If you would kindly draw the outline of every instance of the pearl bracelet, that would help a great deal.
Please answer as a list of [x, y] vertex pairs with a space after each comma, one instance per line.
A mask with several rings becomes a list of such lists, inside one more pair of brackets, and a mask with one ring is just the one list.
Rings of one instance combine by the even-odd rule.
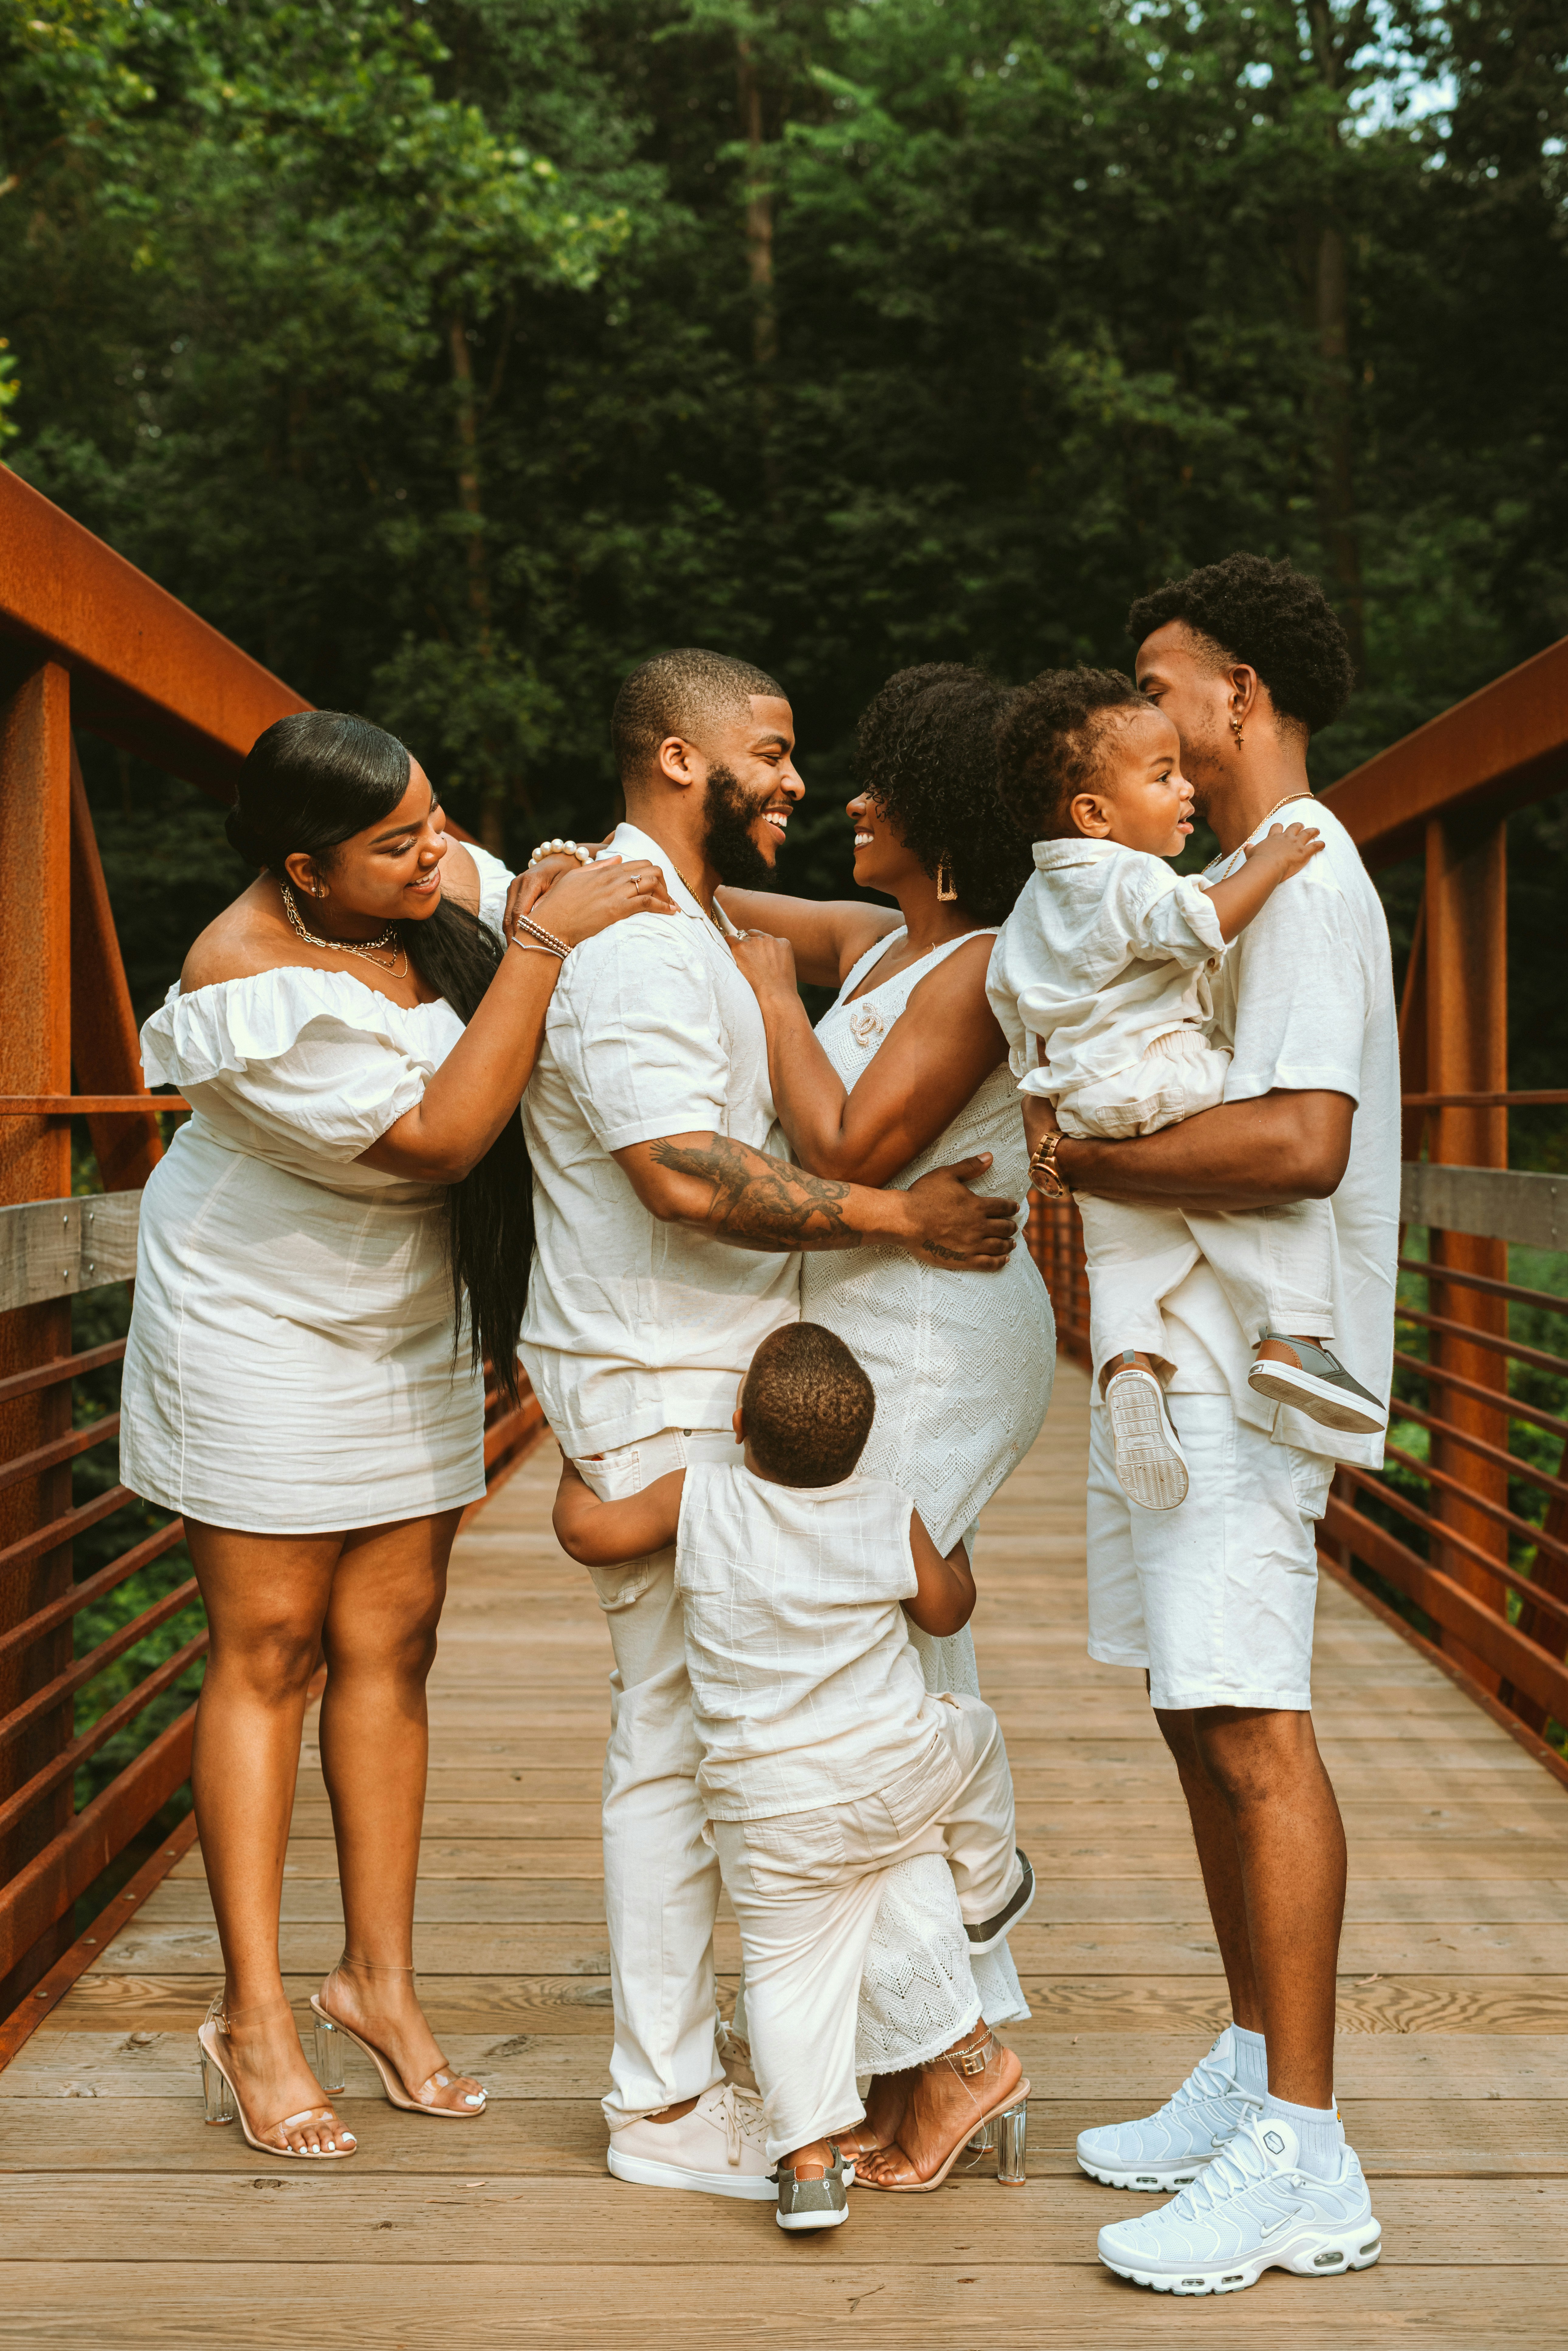
[[591, 846], [580, 844], [573, 840], [557, 838], [541, 842], [535, 848], [528, 862], [530, 871], [549, 856], [565, 853], [575, 855], [580, 863], [586, 864], [595, 861], [596, 852]]
[[535, 946], [553, 953], [563, 962], [571, 951], [570, 946], [525, 915], [516, 917], [516, 931], [527, 931], [530, 937], [527, 942], [514, 935], [509, 945], [521, 947]]

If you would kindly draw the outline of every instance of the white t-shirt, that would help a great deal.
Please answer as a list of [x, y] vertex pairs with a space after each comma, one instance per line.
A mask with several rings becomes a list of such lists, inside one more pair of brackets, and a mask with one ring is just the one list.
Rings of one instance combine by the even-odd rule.
[[[1110, 841], [1076, 836], [1037, 841], [1032, 852], [1036, 870], [998, 935], [988, 974], [987, 995], [1009, 1047], [1009, 1065], [1023, 1092], [1045, 1094], [1057, 1102], [1134, 1070], [1155, 1040], [1186, 1026], [1201, 1033], [1209, 1015], [1209, 977], [1228, 952], [1218, 916], [1196, 879], [1178, 875], [1166, 861]], [[1045, 1045], [1046, 1067], [1037, 1065], [1035, 1039]]]
[[799, 1316], [799, 1256], [743, 1249], [653, 1217], [612, 1153], [666, 1135], [712, 1131], [787, 1159], [769, 1088], [766, 1035], [757, 998], [726, 944], [655, 842], [623, 822], [612, 841], [619, 854], [655, 861], [681, 913], [634, 915], [579, 946], [565, 964], [551, 1001], [541, 1052], [522, 1104], [534, 1181], [536, 1252], [519, 1353], [554, 1434], [570, 1456], [598, 1453], [671, 1427], [726, 1427], [735, 1408], [737, 1381], [764, 1336]]
[[765, 1481], [742, 1466], [694, 1465], [685, 1471], [674, 1578], [682, 1600], [694, 1716], [704, 1757], [696, 1777], [711, 1819], [756, 1819], [847, 1802], [888, 1785], [935, 1741], [939, 1723], [900, 1604], [918, 1590], [909, 1535], [913, 1504], [890, 1480], [856, 1476], [821, 1489], [790, 1488]]
[[[1310, 821], [1322, 833], [1325, 849], [1273, 894], [1235, 941], [1214, 984], [1214, 1041], [1233, 1050], [1225, 1101], [1254, 1100], [1275, 1090], [1341, 1092], [1356, 1102], [1347, 1170], [1332, 1199], [1333, 1350], [1354, 1376], [1381, 1397], [1390, 1394], [1401, 1160], [1399, 1061], [1389, 938], [1385, 911], [1351, 835], [1325, 804], [1275, 810], [1249, 838], [1260, 840], [1274, 822]], [[1210, 1267], [1202, 1262], [1163, 1303], [1172, 1354], [1178, 1367], [1170, 1393], [1229, 1393], [1239, 1419], [1297, 1448], [1371, 1468], [1382, 1463], [1383, 1437], [1348, 1437], [1258, 1395], [1246, 1383], [1253, 1353]], [[1240, 848], [1207, 869], [1209, 883], [1228, 878], [1242, 862]]]

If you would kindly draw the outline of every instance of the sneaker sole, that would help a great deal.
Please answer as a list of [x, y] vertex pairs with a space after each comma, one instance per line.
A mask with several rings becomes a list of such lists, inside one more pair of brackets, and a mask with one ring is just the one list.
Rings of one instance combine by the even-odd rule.
[[1303, 2276], [1320, 2278], [1375, 2266], [1381, 2255], [1381, 2227], [1371, 2215], [1358, 2227], [1347, 2231], [1303, 2232], [1276, 2250], [1261, 2252], [1244, 2262], [1205, 2270], [1201, 2267], [1155, 2269], [1116, 2261], [1100, 2250], [1102, 2264], [1130, 2283], [1184, 2296], [1238, 2292], [1255, 2284], [1267, 2269], [1280, 2267]]
[[1373, 1405], [1362, 1405], [1337, 1390], [1287, 1364], [1270, 1362], [1254, 1367], [1249, 1374], [1249, 1385], [1257, 1393], [1298, 1410], [1319, 1424], [1346, 1434], [1370, 1435], [1383, 1432], [1387, 1426], [1386, 1415]]
[[1156, 1512], [1179, 1507], [1186, 1499], [1189, 1481], [1186, 1461], [1171, 1443], [1161, 1402], [1146, 1378], [1111, 1382], [1106, 1399], [1111, 1419], [1116, 1479], [1129, 1499], [1141, 1507]]
[[782, 2210], [776, 2212], [776, 2223], [781, 2231], [793, 2233], [815, 2231], [842, 2225], [848, 2219], [847, 2208], [830, 2211], [817, 2211], [786, 2217]]
[[1149, 2168], [1125, 2169], [1096, 2165], [1079, 2154], [1076, 2158], [1080, 2169], [1088, 2177], [1113, 2189], [1173, 2194], [1195, 2179], [1207, 2159], [1195, 2160], [1185, 2165]]
[[728, 2176], [697, 2171], [634, 2156], [620, 2154], [612, 2143], [606, 2158], [610, 2174], [628, 2183], [671, 2189], [700, 2192], [745, 2200], [777, 2202], [777, 2188], [770, 2177], [743, 2174]]

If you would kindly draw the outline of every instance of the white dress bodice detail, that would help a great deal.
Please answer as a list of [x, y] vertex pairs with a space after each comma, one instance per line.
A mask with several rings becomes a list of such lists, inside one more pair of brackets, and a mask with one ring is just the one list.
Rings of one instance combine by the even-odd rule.
[[[1037, 1435], [1050, 1397], [1054, 1364], [1054, 1326], [1045, 1286], [1030, 1257], [1019, 1247], [1000, 1273], [926, 1266], [899, 1249], [809, 1254], [802, 1275], [802, 1317], [831, 1327], [862, 1359], [877, 1390], [877, 1416], [862, 1465], [865, 1474], [891, 1478], [911, 1495], [940, 1550], [960, 1539]], [[1005, 1062], [990, 1072], [958, 1114], [888, 1183], [904, 1189], [931, 1170], [989, 1151], [993, 1163], [979, 1188], [1024, 1201], [1027, 1196], [1027, 1153], [1015, 1082]], [[852, 1002], [852, 993], [902, 933], [876, 944], [853, 967], [815, 1033], [847, 1090], [852, 1091], [904, 1012], [916, 986], [964, 941], [953, 939]]]

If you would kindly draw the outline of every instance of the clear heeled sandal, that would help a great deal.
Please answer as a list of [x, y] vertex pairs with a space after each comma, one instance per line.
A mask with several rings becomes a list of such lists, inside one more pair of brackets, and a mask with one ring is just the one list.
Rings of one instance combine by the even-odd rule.
[[[222, 1992], [213, 1998], [207, 2016], [197, 2033], [206, 2124], [217, 2126], [238, 2120], [247, 2144], [257, 2151], [282, 2158], [305, 2160], [340, 2159], [356, 2152], [355, 2135], [342, 2127], [329, 2105], [311, 2106], [265, 2126], [259, 2132], [254, 2127], [228, 2066], [232, 2059], [232, 2023], [262, 2012], [259, 2009], [226, 2011]], [[313, 2126], [322, 2132], [326, 2144], [316, 2148], [290, 2147], [286, 2134]]]
[[[318, 2076], [329, 2094], [341, 2092], [345, 2085], [344, 2040], [351, 2042], [374, 2065], [387, 2099], [401, 2110], [455, 2119], [475, 2119], [486, 2110], [486, 2094], [473, 2078], [455, 2074], [443, 2063], [411, 2093], [392, 2059], [328, 2007], [325, 1998], [342, 1969], [350, 1968], [370, 1974], [395, 1975], [415, 1982], [415, 1970], [365, 1960], [345, 1952], [311, 2001], [315, 2024]], [[444, 2102], [442, 2094], [450, 2090], [457, 2095], [452, 2102]]]
[[[1003, 2184], [1025, 2184], [1027, 2155], [1027, 2104], [1032, 2085], [1022, 2074], [1007, 2091], [996, 2090], [988, 2101], [984, 2091], [968, 2087], [986, 2074], [993, 2057], [1007, 2053], [989, 2029], [971, 2046], [951, 2050], [915, 2069], [923, 2074], [946, 2067], [962, 2081], [977, 2111], [958, 2120], [955, 2139], [931, 2177], [881, 2180], [869, 2172], [864, 2159], [857, 2163], [857, 2179], [865, 2188], [894, 2193], [930, 2192], [942, 2185], [966, 2152], [972, 2158], [963, 2169], [971, 2172], [987, 2154], [995, 2154], [997, 2179]], [[913, 2159], [896, 2140], [890, 2151], [896, 2152], [914, 2173]]]

